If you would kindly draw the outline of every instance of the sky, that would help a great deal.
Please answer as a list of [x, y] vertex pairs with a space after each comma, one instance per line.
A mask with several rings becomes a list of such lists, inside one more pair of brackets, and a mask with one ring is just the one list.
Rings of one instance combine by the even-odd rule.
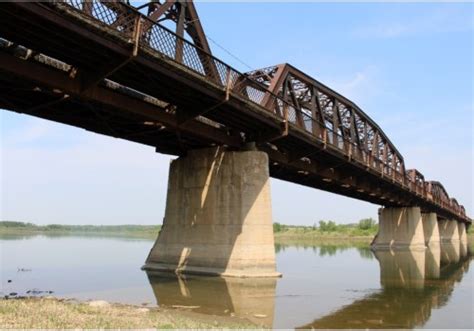
[[[474, 108], [473, 91], [474, 5], [467, 3], [344, 3], [242, 3], [198, 2], [196, 6], [214, 54], [242, 72], [286, 62], [293, 65], [352, 100], [379, 124], [404, 157], [406, 168], [418, 168], [428, 180], [437, 180], [443, 183], [449, 194], [465, 206], [469, 215], [473, 216], [473, 143]], [[170, 157], [156, 153], [152, 148], [25, 115], [1, 110], [1, 219], [24, 221], [40, 224], [160, 224], [164, 214]], [[312, 225], [320, 220], [333, 220], [339, 223], [352, 223], [366, 217], [376, 218], [379, 206], [322, 191], [271, 179], [273, 220], [280, 223]]]

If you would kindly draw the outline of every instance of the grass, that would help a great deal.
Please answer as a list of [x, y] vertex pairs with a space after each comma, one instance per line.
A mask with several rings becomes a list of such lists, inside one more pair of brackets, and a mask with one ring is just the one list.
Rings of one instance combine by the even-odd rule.
[[160, 308], [145, 309], [137, 306], [111, 304], [105, 307], [93, 307], [88, 304], [51, 298], [24, 298], [20, 299], [0, 299], [0, 327], [6, 329], [63, 329], [82, 328], [80, 329], [117, 328], [128, 329], [147, 328], [170, 329], [183, 328], [187, 329], [232, 328], [254, 328], [257, 327], [246, 320], [235, 317], [220, 317], [198, 314], [192, 312], [168, 309], [164, 310]]

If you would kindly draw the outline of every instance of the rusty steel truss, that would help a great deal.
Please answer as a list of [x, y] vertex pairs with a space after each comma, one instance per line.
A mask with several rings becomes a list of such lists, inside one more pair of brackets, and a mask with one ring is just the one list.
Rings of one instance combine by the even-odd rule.
[[351, 101], [289, 64], [281, 64], [243, 74], [213, 56], [193, 2], [176, 0], [151, 2], [137, 8], [120, 1], [83, 1], [71, 0], [39, 3], [9, 2], [0, 5], [0, 107], [80, 127], [99, 133], [153, 146], [158, 152], [180, 155], [191, 149], [221, 144], [237, 150], [252, 141], [270, 156], [270, 173], [273, 177], [387, 206], [419, 206], [425, 211], [437, 212], [440, 217], [472, 223], [462, 206], [447, 194], [440, 182], [426, 180], [416, 169], [407, 170], [401, 154], [376, 123]]

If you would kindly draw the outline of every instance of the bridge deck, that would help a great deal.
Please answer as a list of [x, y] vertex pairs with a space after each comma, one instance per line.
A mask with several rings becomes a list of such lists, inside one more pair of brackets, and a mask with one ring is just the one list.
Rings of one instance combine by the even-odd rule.
[[[272, 93], [263, 86], [162, 27], [156, 24], [126, 5], [118, 3], [127, 21], [118, 27], [115, 20], [107, 20], [106, 11], [94, 17], [78, 9], [79, 2], [72, 1], [73, 6], [63, 3], [1, 3], [0, 8], [0, 38], [4, 38], [0, 48], [0, 107], [75, 126], [99, 133], [152, 146], [159, 152], [180, 155], [191, 149], [221, 144], [237, 149], [242, 148], [246, 141], [256, 141], [260, 149], [266, 151], [270, 158], [270, 172], [273, 177], [387, 206], [421, 206], [423, 210], [435, 212], [441, 217], [468, 222], [472, 222], [458, 206], [430, 194], [425, 185], [410, 178], [401, 170], [337, 135], [337, 130], [324, 134], [315, 134], [316, 119], [300, 112], [291, 104]], [[262, 100], [269, 100], [287, 112], [281, 113], [262, 105]], [[174, 55], [178, 44], [183, 46], [183, 54], [178, 60]], [[148, 24], [154, 26], [146, 36], [139, 33]], [[298, 116], [304, 116], [304, 121], [298, 123]]]

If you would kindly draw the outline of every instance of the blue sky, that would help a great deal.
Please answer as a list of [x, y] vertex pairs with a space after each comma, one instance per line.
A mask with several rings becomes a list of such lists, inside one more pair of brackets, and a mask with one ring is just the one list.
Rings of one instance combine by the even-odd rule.
[[[353, 100], [378, 123], [404, 156], [407, 168], [417, 168], [429, 179], [442, 181], [451, 196], [455, 196], [473, 216], [473, 89], [474, 5], [467, 3], [404, 4], [382, 3], [237, 3], [200, 2], [196, 5], [206, 34], [253, 69], [288, 62]], [[1, 218], [45, 223], [94, 224], [150, 224], [161, 223], [164, 211], [169, 157], [157, 154], [151, 148], [15, 113], [1, 111], [1, 183]], [[341, 223], [353, 222], [367, 216], [376, 217], [378, 206], [285, 182], [271, 180], [274, 221], [290, 224], [312, 224], [322, 219], [331, 219]], [[242, 71], [249, 71], [247, 67], [210, 42], [215, 55]]]

